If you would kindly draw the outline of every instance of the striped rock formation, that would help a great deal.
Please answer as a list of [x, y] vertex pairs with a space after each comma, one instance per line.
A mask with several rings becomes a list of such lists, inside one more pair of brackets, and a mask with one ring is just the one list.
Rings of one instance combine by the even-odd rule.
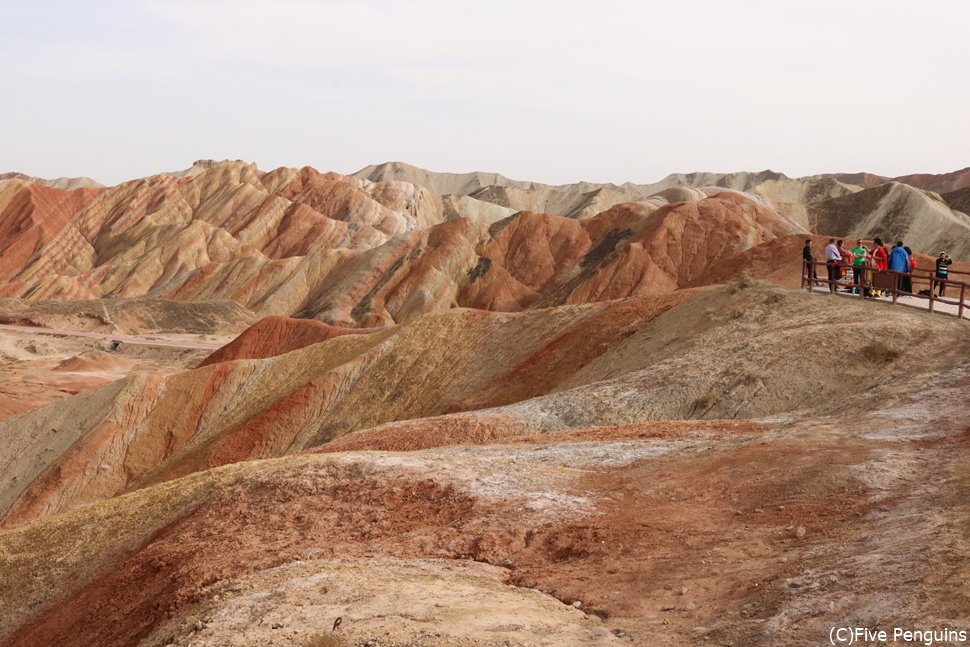
[[[130, 490], [227, 463], [278, 456], [315, 447], [349, 434], [389, 423], [456, 414], [491, 428], [523, 434], [655, 420], [706, 417], [754, 417], [780, 414], [794, 407], [825, 406], [851, 400], [880, 382], [853, 350], [836, 361], [850, 384], [828, 389], [824, 356], [851, 329], [815, 326], [827, 316], [797, 295], [762, 287], [734, 287], [699, 295], [686, 290], [659, 297], [645, 297], [508, 314], [459, 309], [425, 315], [398, 326], [362, 334], [346, 334], [267, 358], [222, 361], [170, 376], [135, 374], [106, 386], [0, 422], [0, 514], [8, 527]], [[921, 313], [904, 313], [881, 322], [860, 316], [856, 324], [870, 336], [880, 329], [910, 349], [896, 368], [906, 371], [928, 361], [941, 370], [955, 361], [948, 343], [966, 336], [958, 322], [925, 319]], [[780, 358], [797, 337], [805, 350], [782, 361], [764, 362], [760, 356]], [[759, 353], [744, 355], [749, 330], [759, 329]], [[862, 313], [868, 305], [854, 301], [844, 307]], [[235, 343], [224, 354], [241, 353], [246, 343]]]
[[[959, 321], [899, 308], [868, 316], [876, 305], [847, 299], [833, 316], [829, 299], [747, 281], [729, 286], [508, 314], [456, 309], [424, 315], [377, 332], [341, 335], [263, 359], [231, 359], [171, 375], [143, 373], [0, 422], [0, 489], [5, 528], [0, 533], [0, 646], [314, 645], [328, 637], [338, 616], [345, 641], [443, 645], [548, 644], [552, 647], [710, 643], [799, 645], [815, 639], [841, 612], [911, 622], [932, 611], [951, 627], [962, 615], [960, 584], [938, 576], [943, 568], [965, 571], [966, 465], [959, 448], [965, 445], [968, 331]], [[280, 320], [258, 334], [272, 340]]]
[[382, 326], [433, 311], [458, 306], [514, 311], [540, 304], [577, 303], [666, 291], [688, 283], [710, 266], [772, 238], [801, 230], [754, 197], [724, 189], [669, 190], [639, 202], [615, 205], [599, 213], [579, 218], [524, 212], [467, 196], [442, 196], [407, 182], [360, 180], [306, 168], [260, 172], [253, 166], [238, 162], [201, 164], [182, 176], [160, 175], [108, 188], [67, 191], [13, 179], [0, 183], [0, 225], [6, 233], [0, 272], [0, 296], [36, 299], [148, 298], [187, 301], [231, 300], [261, 315], [296, 315], [342, 326]]
[[834, 230], [904, 238], [916, 249], [963, 237], [959, 178], [935, 178], [929, 191], [869, 174], [792, 179], [775, 172], [673, 175], [653, 185], [541, 185], [490, 174], [438, 174], [397, 164], [368, 168], [350, 177], [307, 168], [261, 171], [246, 163], [201, 161], [189, 169], [102, 188], [88, 181], [42, 181], [15, 175], [0, 177], [0, 297], [0, 325], [33, 327], [0, 332], [0, 647], [129, 647], [381, 645], [385, 647], [531, 645], [578, 647], [671, 644], [814, 644], [845, 617], [873, 626], [964, 626], [970, 604], [958, 573], [970, 571], [966, 462], [970, 332], [962, 321], [905, 307], [783, 288], [798, 285], [801, 244]]

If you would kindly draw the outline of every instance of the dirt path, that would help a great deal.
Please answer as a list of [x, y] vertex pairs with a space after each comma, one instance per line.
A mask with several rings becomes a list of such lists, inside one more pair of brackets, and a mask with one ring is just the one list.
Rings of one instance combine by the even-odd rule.
[[[897, 305], [902, 305], [927, 311], [930, 303], [928, 299], [911, 296], [898, 295], [897, 300]], [[957, 317], [959, 310], [958, 306], [934, 301], [933, 306], [933, 314], [942, 313]], [[840, 290], [834, 293], [841, 297], [851, 299], [859, 299], [860, 297], [856, 294], [852, 294], [842, 291], [842, 287], [840, 283]], [[889, 296], [876, 297], [873, 301], [892, 304], [892, 298], [890, 294]], [[824, 286], [814, 288], [813, 294], [826, 295], [830, 294]], [[966, 303], [964, 308], [963, 319], [970, 319], [970, 303]]]
[[[904, 305], [921, 309], [928, 311], [930, 300], [916, 297], [899, 295], [897, 301], [898, 304]], [[955, 305], [943, 303], [936, 301], [933, 303], [934, 309], [934, 313], [946, 313], [954, 316], [958, 316], [959, 308]], [[963, 318], [970, 318], [970, 307], [964, 306]], [[891, 296], [879, 297], [879, 301], [888, 302], [893, 302]], [[955, 297], [946, 297], [950, 299]]]
[[67, 336], [106, 340], [129, 344], [205, 350], [214, 350], [222, 346], [222, 343], [197, 341], [167, 337], [122, 335], [60, 329], [10, 325], [0, 325], [0, 331], [18, 332], [29, 334], [41, 334], [57, 336]]

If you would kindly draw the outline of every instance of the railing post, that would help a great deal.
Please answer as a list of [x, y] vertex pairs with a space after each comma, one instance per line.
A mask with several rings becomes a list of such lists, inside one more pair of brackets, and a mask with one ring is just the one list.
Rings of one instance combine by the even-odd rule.
[[805, 261], [808, 266], [808, 284], [809, 292], [814, 292], [814, 277], [815, 265], [814, 261]]
[[894, 272], [892, 274], [893, 279], [892, 284], [892, 304], [896, 305], [897, 301], [898, 291], [898, 285], [900, 277], [900, 273]]
[[965, 295], [966, 289], [966, 284], [961, 282], [960, 297], [960, 302], [958, 308], [958, 316], [961, 320], [963, 318], [964, 306]]
[[937, 280], [935, 276], [931, 276], [930, 279], [929, 301], [928, 312], [932, 313], [934, 309], [934, 304], [936, 288], [936, 280]]

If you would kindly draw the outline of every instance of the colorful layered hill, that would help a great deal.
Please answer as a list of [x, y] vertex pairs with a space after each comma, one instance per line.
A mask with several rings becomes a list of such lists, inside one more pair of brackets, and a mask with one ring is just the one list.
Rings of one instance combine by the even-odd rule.
[[869, 623], [930, 621], [957, 627], [970, 607], [961, 582], [938, 573], [966, 571], [966, 423], [970, 332], [964, 322], [887, 305], [816, 295], [743, 280], [727, 286], [512, 313], [451, 309], [358, 335], [280, 319], [257, 324], [207, 366], [172, 374], [138, 373], [103, 387], [0, 422], [0, 573], [0, 645], [84, 647], [342, 644], [590, 647], [606, 645], [807, 644], [845, 613]]
[[903, 239], [916, 250], [932, 254], [945, 247], [959, 260], [970, 252], [963, 247], [970, 219], [934, 195], [906, 184], [886, 183], [869, 189], [830, 177], [792, 179], [776, 172], [672, 175], [653, 185], [580, 183], [556, 186], [510, 180], [495, 174], [438, 174], [395, 163], [370, 168], [351, 176], [285, 167], [265, 173], [249, 163], [206, 161], [180, 173], [161, 174], [108, 187], [53, 183], [10, 174], [0, 183], [0, 297], [42, 300], [141, 298], [186, 301], [232, 301], [261, 316], [296, 316], [348, 327], [389, 325], [435, 310], [459, 306], [508, 311], [661, 292], [697, 283], [698, 277], [755, 246], [806, 229], [822, 234]]
[[970, 570], [963, 531], [970, 523], [966, 461], [970, 334], [965, 321], [878, 302], [797, 290], [803, 240], [834, 235], [903, 239], [918, 251], [970, 255], [960, 174], [895, 181], [866, 174], [789, 178], [776, 172], [672, 175], [657, 183], [542, 185], [485, 173], [439, 174], [400, 164], [380, 165], [349, 176], [307, 168], [263, 171], [247, 163], [202, 161], [188, 169], [104, 187], [85, 180], [45, 181], [14, 174], [0, 177], [0, 319], [0, 535], [0, 647], [347, 646], [430, 647], [815, 644], [846, 617], [863, 626], [965, 626], [970, 600], [958, 573]]
[[693, 280], [711, 266], [773, 238], [801, 230], [754, 196], [718, 188], [658, 194], [640, 202], [618, 204], [582, 219], [523, 211], [464, 196], [441, 196], [410, 182], [361, 180], [305, 168], [261, 172], [251, 165], [235, 162], [199, 164], [186, 174], [154, 176], [109, 188], [62, 190], [16, 178], [0, 182], [0, 225], [5, 232], [0, 270], [0, 296], [38, 300], [141, 298], [186, 301], [232, 301], [260, 315], [295, 315], [339, 326], [383, 326], [433, 311], [459, 306], [514, 312], [539, 305], [585, 302], [668, 291]]
[[[459, 430], [466, 420], [491, 432], [524, 434], [668, 419], [768, 416], [800, 408], [848, 403], [880, 383], [881, 377], [869, 370], [864, 346], [828, 359], [829, 350], [856, 327], [865, 328], [867, 338], [881, 331], [909, 348], [896, 369], [918, 371], [931, 364], [941, 370], [958, 360], [951, 350], [967, 336], [958, 322], [926, 318], [916, 311], [877, 321], [864, 315], [868, 304], [846, 303], [846, 324], [837, 328], [821, 326], [827, 314], [797, 294], [763, 287], [733, 288], [699, 294], [686, 290], [659, 297], [645, 297], [508, 314], [459, 309], [424, 315], [404, 324], [361, 334], [335, 334], [320, 323], [309, 335], [328, 339], [302, 346], [305, 340], [277, 341], [257, 352], [245, 350], [253, 336], [276, 337], [279, 330], [298, 329], [281, 320], [252, 329], [200, 368], [172, 375], [135, 374], [106, 386], [0, 422], [0, 514], [7, 527], [141, 487], [231, 462], [273, 457], [316, 447], [349, 434], [391, 423], [444, 416], [439, 423]], [[758, 329], [758, 354], [744, 354], [753, 329]], [[835, 366], [847, 383], [834, 385], [824, 379]], [[789, 357], [784, 349], [797, 340], [802, 352]], [[412, 425], [408, 422], [395, 433], [402, 440]], [[259, 354], [260, 359], [231, 359]]]

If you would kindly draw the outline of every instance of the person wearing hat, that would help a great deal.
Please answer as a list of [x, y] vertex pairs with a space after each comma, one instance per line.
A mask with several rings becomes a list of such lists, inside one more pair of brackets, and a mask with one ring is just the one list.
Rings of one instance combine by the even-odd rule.
[[939, 296], [942, 297], [945, 295], [945, 281], [948, 277], [949, 266], [952, 264], [952, 260], [945, 251], [941, 251], [936, 261], [936, 266], [935, 277], [943, 280], [938, 282], [939, 288]]

